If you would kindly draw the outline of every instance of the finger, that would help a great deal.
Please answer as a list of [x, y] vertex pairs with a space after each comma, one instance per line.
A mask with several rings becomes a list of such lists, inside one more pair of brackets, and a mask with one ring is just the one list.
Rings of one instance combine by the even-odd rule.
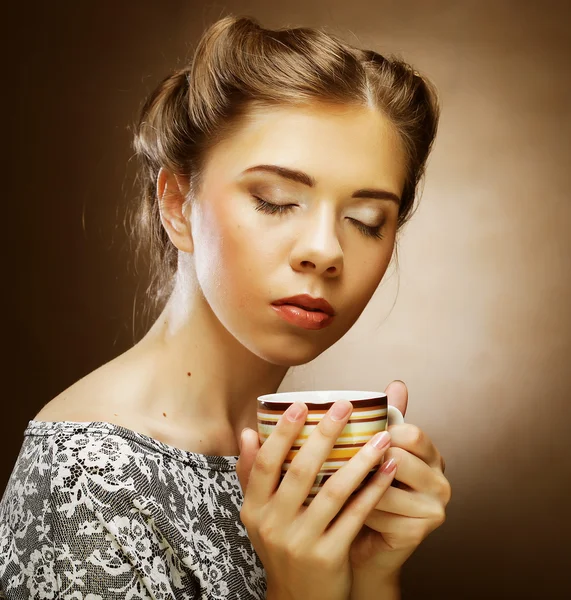
[[368, 515], [372, 512], [374, 507], [388, 490], [397, 470], [398, 464], [396, 460], [387, 460], [369, 481], [346, 505], [327, 531], [323, 534], [322, 539], [326, 547], [341, 548], [348, 550], [361, 529]]
[[354, 490], [358, 488], [368, 474], [373, 470], [378, 471], [379, 463], [390, 444], [390, 433], [383, 432], [377, 439], [381, 441], [379, 446], [373, 444], [373, 438], [348, 462], [329, 478], [299, 520], [301, 529], [305, 531], [305, 538], [314, 539], [320, 536], [327, 528], [344, 507]]
[[405, 517], [429, 519], [438, 518], [443, 509], [441, 501], [436, 497], [416, 492], [406, 491], [396, 488], [390, 487], [375, 506], [373, 512], [383, 512]]
[[401, 448], [414, 455], [431, 467], [442, 470], [442, 461], [441, 456], [429, 436], [423, 432], [420, 428], [412, 424], [406, 423], [389, 427], [392, 439], [391, 446]]
[[[281, 467], [295, 442], [305, 422], [307, 411], [306, 404], [296, 402], [280, 417], [277, 424], [256, 454], [249, 476], [247, 494], [244, 500], [252, 508], [266, 505], [278, 485], [281, 474]], [[301, 408], [301, 412], [295, 416], [293, 410], [297, 407]]]
[[[291, 462], [287, 467], [287, 471], [276, 493], [275, 500], [278, 512], [286, 519], [293, 520], [299, 511], [302, 504], [308, 497], [314, 484], [316, 476], [321, 470], [351, 415], [353, 408], [352, 403], [344, 399], [334, 403], [325, 415], [321, 418], [313, 412], [308, 414], [308, 422], [311, 423], [314, 418], [319, 418], [317, 425], [311, 433], [308, 438], [294, 455], [294, 451], [290, 454]], [[346, 411], [343, 416], [339, 413], [338, 419], [334, 416], [337, 409]], [[351, 457], [339, 456], [337, 460], [342, 461], [347, 460]], [[340, 448], [338, 454], [351, 453]]]
[[444, 521], [444, 517], [438, 520], [433, 520], [418, 518], [412, 518], [379, 511], [372, 511], [366, 518], [364, 524], [374, 530], [382, 534], [389, 545], [396, 549], [413, 545], [417, 546], [430, 532], [435, 530]]
[[395, 479], [405, 484], [417, 492], [435, 495], [439, 495], [443, 488], [445, 479], [441, 472], [430, 467], [422, 460], [416, 456], [405, 450], [391, 446], [385, 454], [385, 460], [389, 458], [396, 458], [399, 465], [398, 473]]
[[406, 384], [399, 380], [395, 380], [388, 385], [385, 391], [388, 398], [388, 404], [397, 407], [404, 417], [405, 416], [408, 404], [408, 390]]
[[236, 470], [240, 485], [241, 485], [243, 495], [245, 495], [249, 480], [251, 470], [257, 453], [260, 447], [258, 433], [250, 428], [246, 428], [242, 431], [241, 438], [240, 454], [236, 466]]

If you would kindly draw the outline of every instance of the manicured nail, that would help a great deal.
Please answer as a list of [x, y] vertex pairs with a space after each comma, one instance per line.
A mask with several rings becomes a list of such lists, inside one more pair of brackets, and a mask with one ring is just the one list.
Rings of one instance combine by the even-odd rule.
[[352, 409], [352, 404], [348, 401], [343, 401], [339, 402], [336, 402], [333, 406], [330, 413], [331, 418], [336, 421], [339, 421], [343, 419], [349, 414]]
[[303, 407], [298, 403], [293, 403], [287, 410], [285, 414], [289, 421], [296, 421], [300, 419], [304, 412]]
[[371, 440], [371, 444], [377, 449], [381, 449], [388, 445], [390, 441], [390, 435], [387, 431], [383, 431], [376, 434]]
[[249, 428], [245, 427], [242, 431], [240, 435], [239, 442], [239, 447], [241, 453], [243, 440], [243, 435], [245, 430]]
[[391, 459], [385, 462], [382, 466], [380, 470], [382, 473], [389, 474], [393, 472], [396, 469], [397, 465], [396, 461], [393, 457]]

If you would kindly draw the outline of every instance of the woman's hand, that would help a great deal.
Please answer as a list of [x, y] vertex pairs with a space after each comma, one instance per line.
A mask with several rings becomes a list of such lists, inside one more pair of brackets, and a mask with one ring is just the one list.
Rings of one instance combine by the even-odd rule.
[[[351, 549], [351, 563], [354, 576], [370, 582], [388, 580], [397, 576], [400, 568], [423, 540], [445, 521], [445, 509], [451, 497], [451, 487], [444, 475], [444, 460], [428, 436], [416, 426], [407, 423], [390, 427], [391, 447], [385, 455], [385, 459], [394, 458], [397, 463], [397, 472], [393, 486], [388, 489], [368, 516]], [[408, 393], [405, 383], [396, 380], [385, 389], [391, 403], [405, 414], [408, 400]], [[367, 596], [358, 594], [355, 598]]]
[[[363, 526], [365, 520], [390, 486], [395, 471], [387, 473], [380, 471], [346, 504], [348, 498], [387, 451], [390, 437], [385, 435], [386, 443], [377, 449], [369, 442], [340, 469], [329, 478], [308, 507], [303, 505], [322, 466], [347, 422], [352, 409], [350, 401], [339, 401], [322, 419], [298, 452], [280, 484], [281, 466], [305, 423], [308, 408], [303, 403], [292, 406], [301, 408], [301, 413], [295, 421], [288, 420], [289, 409], [260, 448], [257, 432], [250, 430], [243, 431], [241, 452], [237, 467], [238, 476], [244, 493], [244, 500], [240, 515], [253, 546], [266, 570], [268, 589], [267, 597], [294, 600], [346, 600], [351, 597], [352, 573], [349, 557], [351, 544]], [[333, 419], [335, 408], [346, 408], [345, 415]]]

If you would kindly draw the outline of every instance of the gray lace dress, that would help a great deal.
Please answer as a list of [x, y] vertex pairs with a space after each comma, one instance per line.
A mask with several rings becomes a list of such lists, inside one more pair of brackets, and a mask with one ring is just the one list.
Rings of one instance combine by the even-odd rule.
[[265, 572], [239, 517], [243, 496], [235, 469], [238, 457], [205, 455], [184, 451], [119, 426], [100, 422], [83, 423], [30, 421], [24, 435], [24, 442], [0, 504], [0, 598], [19, 600], [28, 598], [84, 600], [125, 599], [263, 599], [266, 591]]

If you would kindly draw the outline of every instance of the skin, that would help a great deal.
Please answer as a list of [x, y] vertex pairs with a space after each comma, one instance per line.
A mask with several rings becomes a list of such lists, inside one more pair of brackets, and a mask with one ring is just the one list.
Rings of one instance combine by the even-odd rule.
[[[353, 543], [351, 557], [354, 579], [352, 598], [362, 600], [376, 597], [370, 590], [379, 591], [379, 581], [386, 591], [385, 598], [400, 598], [398, 579], [400, 568], [426, 537], [445, 522], [445, 510], [451, 498], [451, 486], [444, 475], [445, 461], [428, 435], [417, 426], [409, 423], [388, 427], [391, 436], [390, 447], [383, 460], [395, 459], [397, 466], [395, 478], [397, 486], [389, 487], [365, 521], [365, 525]], [[389, 403], [397, 407], [405, 416], [408, 404], [408, 390], [403, 381], [393, 381], [386, 389]]]
[[[256, 406], [253, 398], [277, 390], [289, 367], [309, 362], [341, 338], [357, 320], [383, 277], [394, 251], [398, 209], [395, 201], [351, 198], [354, 191], [367, 187], [386, 190], [400, 198], [405, 176], [405, 159], [397, 133], [378, 112], [367, 108], [319, 106], [307, 108], [275, 108], [258, 111], [236, 132], [210, 152], [199, 193], [190, 201], [186, 179], [162, 169], [158, 177], [157, 192], [163, 226], [179, 253], [175, 288], [164, 310], [145, 337], [136, 346], [61, 395], [38, 417], [44, 419], [90, 411], [90, 416], [127, 426], [184, 449], [208, 454], [237, 455], [239, 434], [244, 427], [256, 428]], [[320, 331], [308, 331], [288, 324], [276, 315], [270, 304], [277, 299], [303, 293], [326, 298], [338, 313], [332, 325]], [[269, 173], [243, 171], [258, 164], [278, 165], [307, 172], [318, 183], [312, 188]], [[253, 193], [272, 202], [297, 205], [291, 212], [278, 216], [257, 211]], [[350, 218], [371, 226], [381, 225], [382, 240], [364, 235]]]
[[[312, 106], [259, 109], [236, 132], [213, 149], [207, 160], [201, 187], [191, 200], [186, 178], [162, 169], [156, 187], [162, 223], [179, 254], [175, 288], [162, 314], [139, 344], [71, 387], [43, 408], [36, 420], [98, 420], [117, 423], [184, 449], [214, 455], [239, 455], [240, 432], [248, 426], [239, 468], [247, 476], [257, 452], [255, 397], [276, 391], [290, 367], [313, 360], [347, 333], [363, 311], [383, 277], [394, 252], [399, 204], [390, 199], [351, 198], [355, 190], [375, 188], [400, 197], [404, 184], [406, 159], [397, 132], [381, 114], [367, 107]], [[440, 454], [422, 431], [409, 424], [393, 427], [391, 451], [399, 463], [396, 477], [408, 485], [407, 489], [391, 488], [370, 516], [363, 531], [357, 563], [362, 567], [355, 586], [371, 587], [370, 574], [382, 570], [389, 579], [425, 536], [443, 520], [444, 508], [449, 498], [449, 487], [443, 475]], [[337, 312], [333, 324], [322, 330], [303, 330], [282, 320], [269, 305], [277, 299], [304, 293], [327, 299]], [[256, 165], [276, 165], [308, 173], [317, 183], [312, 187], [266, 172], [243, 172]], [[274, 204], [293, 204], [293, 209], [282, 214], [267, 214], [256, 209], [259, 204], [254, 195]], [[389, 392], [390, 402], [406, 412], [407, 393], [404, 384], [395, 383]], [[355, 223], [378, 227], [382, 240], [364, 234]]]
[[[219, 149], [206, 172], [204, 191], [190, 211], [190, 232], [175, 218], [186, 241], [194, 259], [190, 262], [208, 306], [240, 345], [238, 356], [246, 361], [259, 359], [262, 363], [251, 366], [255, 371], [286, 375], [283, 368], [310, 361], [343, 336], [357, 320], [380, 282], [392, 257], [395, 241], [398, 206], [390, 200], [351, 200], [352, 191], [362, 188], [379, 188], [400, 195], [404, 181], [404, 155], [394, 131], [378, 113], [365, 109], [338, 110], [321, 108], [314, 110], [279, 109], [259, 116]], [[362, 597], [380, 581], [388, 589], [397, 590], [396, 573], [420, 542], [444, 521], [444, 509], [450, 498], [450, 488], [444, 476], [441, 456], [427, 436], [412, 424], [391, 427], [392, 445], [385, 458], [395, 458], [398, 465], [398, 479], [407, 489], [389, 488], [370, 515], [353, 545], [354, 597]], [[335, 324], [321, 331], [305, 331], [276, 320], [266, 304], [278, 298], [304, 292], [327, 298], [337, 312]], [[318, 184], [312, 189], [265, 174], [245, 178], [239, 173], [251, 165], [270, 163], [310, 172]], [[282, 215], [259, 215], [252, 211], [251, 194], [282, 204], [296, 203], [296, 209]], [[246, 436], [240, 460], [240, 472], [247, 478], [259, 447], [253, 415], [250, 435]], [[406, 413], [408, 394], [405, 384], [394, 382], [387, 390], [391, 402]], [[382, 224], [382, 240], [364, 236], [346, 217], [360, 219], [370, 225]], [[253, 408], [254, 389], [243, 409]], [[179, 239], [170, 230], [173, 244]], [[217, 286], [223, 281], [225, 294]]]
[[[188, 406], [200, 402], [237, 437], [244, 426], [256, 427], [255, 396], [276, 389], [290, 366], [308, 363], [341, 338], [358, 319], [384, 275], [394, 250], [398, 205], [390, 200], [350, 199], [355, 190], [367, 187], [385, 189], [400, 197], [404, 180], [404, 158], [398, 139], [389, 124], [376, 111], [319, 107], [305, 110], [284, 108], [261, 112], [237, 133], [214, 150], [206, 169], [200, 194], [182, 210], [181, 201], [188, 191], [183, 182], [162, 171], [159, 181], [163, 223], [173, 243], [181, 250], [177, 287], [164, 315], [150, 333], [145, 343], [162, 346], [164, 356], [183, 356], [196, 375], [196, 401], [189, 402], [188, 391], [172, 401]], [[277, 299], [303, 293], [326, 298], [338, 313], [333, 324], [322, 331], [306, 331], [277, 318], [269, 303]], [[314, 189], [263, 171], [244, 174], [245, 169], [263, 164], [278, 165], [307, 172], [318, 182]], [[253, 194], [273, 203], [297, 205], [288, 213], [276, 216], [259, 212]], [[364, 236], [348, 217], [374, 225], [382, 224], [383, 240]], [[165, 384], [172, 378], [164, 373]]]
[[[351, 600], [364, 600], [382, 598], [390, 600], [400, 599], [400, 568], [425, 538], [445, 521], [445, 509], [451, 498], [450, 484], [444, 475], [445, 464], [444, 460], [431, 440], [420, 428], [411, 423], [389, 426], [390, 446], [383, 456], [383, 466], [393, 459], [396, 463], [396, 472], [392, 475], [397, 485], [389, 488], [391, 475], [379, 481], [382, 496], [369, 513], [362, 527], [352, 543], [349, 555], [352, 574]], [[242, 449], [237, 469], [242, 487], [245, 491], [260, 448], [257, 432], [247, 429], [242, 434]], [[408, 407], [408, 389], [403, 381], [394, 381], [386, 388], [389, 404], [394, 405], [405, 415]], [[283, 507], [278, 512], [283, 513], [287, 510]], [[275, 464], [278, 473], [281, 465]], [[374, 489], [367, 493], [375, 494]]]

